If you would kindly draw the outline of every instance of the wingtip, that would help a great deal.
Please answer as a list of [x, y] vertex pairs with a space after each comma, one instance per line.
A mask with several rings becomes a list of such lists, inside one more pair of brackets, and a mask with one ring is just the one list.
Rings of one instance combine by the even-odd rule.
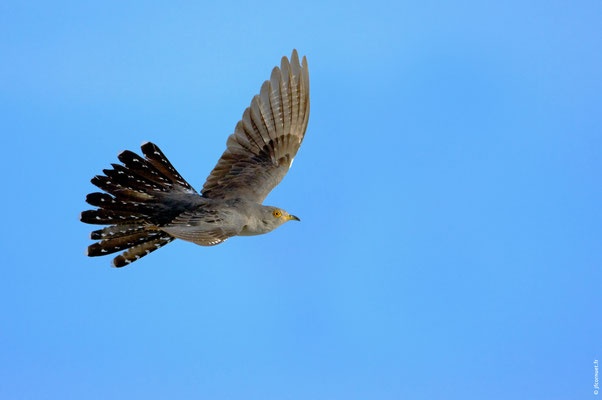
[[272, 70], [270, 78], [271, 81], [278, 82], [280, 81], [280, 68], [277, 66], [275, 66]]
[[291, 64], [292, 64], [296, 66], [300, 66], [299, 59], [299, 57], [296, 49], [294, 49], [291, 56]]
[[283, 56], [281, 59], [281, 67], [280, 65], [281, 70], [285, 72], [288, 71], [288, 66], [289, 68], [290, 64], [289, 60], [287, 56]]

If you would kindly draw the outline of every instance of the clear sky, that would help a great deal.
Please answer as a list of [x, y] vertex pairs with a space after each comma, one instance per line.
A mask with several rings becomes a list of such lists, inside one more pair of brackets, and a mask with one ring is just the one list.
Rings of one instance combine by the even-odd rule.
[[[565, 399], [593, 399], [594, 359], [601, 359], [602, 219], [602, 6], [599, 1], [299, 2], [172, 2], [164, 6], [143, 2], [33, 2], [3, 2], [0, 7], [0, 118], [3, 170], [0, 301], [0, 398], [5, 399]], [[306, 138], [290, 172], [266, 201], [302, 217], [265, 236], [234, 238], [212, 249], [177, 241], [125, 269], [110, 269], [110, 258], [84, 257], [91, 227], [77, 221], [92, 179], [124, 149], [138, 150], [142, 141], [155, 141], [189, 182], [199, 189], [225, 147], [226, 139], [273, 67], [295, 47], [308, 58], [311, 87], [311, 114]]]

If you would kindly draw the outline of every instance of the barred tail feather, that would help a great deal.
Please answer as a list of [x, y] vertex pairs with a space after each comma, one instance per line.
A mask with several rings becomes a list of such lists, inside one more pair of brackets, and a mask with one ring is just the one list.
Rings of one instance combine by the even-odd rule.
[[147, 215], [139, 213], [139, 214], [128, 211], [107, 210], [103, 209], [99, 209], [95, 210], [88, 210], [81, 213], [80, 218], [83, 223], [102, 225], [117, 224], [126, 224], [143, 221], [149, 217]]
[[116, 183], [121, 184], [122, 187], [150, 193], [155, 192], [165, 192], [170, 190], [172, 188], [164, 184], [157, 183], [129, 170], [124, 166], [117, 164], [111, 164], [114, 169], [106, 169], [102, 171]]
[[141, 149], [147, 160], [151, 164], [172, 182], [176, 185], [188, 191], [196, 193], [196, 192], [187, 181], [185, 181], [175, 168], [171, 164], [158, 146], [150, 142], [146, 142], [142, 144]]
[[119, 268], [129, 264], [137, 260], [167, 244], [176, 239], [175, 238], [166, 234], [167, 235], [158, 238], [135, 246], [129, 249], [129, 250], [114, 258], [112, 264], [114, 267]]
[[117, 225], [109, 226], [99, 230], [92, 231], [90, 235], [90, 239], [95, 240], [103, 240], [127, 236], [143, 231], [147, 229], [143, 224], [125, 224], [123, 225]]
[[94, 192], [87, 195], [86, 200], [89, 204], [99, 208], [82, 212], [80, 218], [83, 223], [109, 226], [91, 232], [90, 238], [98, 241], [87, 248], [86, 254], [91, 257], [106, 255], [122, 251], [113, 261], [114, 267], [122, 267], [171, 242], [176, 238], [161, 230], [162, 224], [172, 219], [173, 205], [168, 200], [178, 193], [186, 195], [197, 193], [179, 174], [156, 145], [146, 141], [141, 147], [145, 158], [130, 151], [123, 151], [117, 156], [124, 165], [112, 164], [112, 169], [103, 169], [104, 175], [97, 175], [90, 181], [106, 193]]
[[131, 201], [126, 201], [120, 200], [106, 193], [93, 192], [86, 196], [86, 201], [88, 204], [102, 208], [106, 210], [129, 211], [139, 213], [148, 213], [153, 208], [143, 202]]
[[124, 150], [118, 156], [119, 160], [123, 163], [128, 170], [156, 183], [170, 187], [174, 186], [172, 180], [158, 170], [146, 159], [129, 150]]
[[155, 230], [145, 230], [126, 236], [113, 238], [102, 240], [89, 246], [86, 254], [91, 257], [110, 254], [136, 246], [146, 242], [155, 240], [162, 237], [169, 236], [169, 235], [161, 231]]
[[91, 183], [108, 193], [113, 195], [119, 199], [133, 201], [148, 201], [153, 199], [153, 196], [147, 193], [142, 190], [136, 189], [129, 187], [124, 187], [120, 184], [112, 181], [110, 177], [98, 175], [91, 179]]

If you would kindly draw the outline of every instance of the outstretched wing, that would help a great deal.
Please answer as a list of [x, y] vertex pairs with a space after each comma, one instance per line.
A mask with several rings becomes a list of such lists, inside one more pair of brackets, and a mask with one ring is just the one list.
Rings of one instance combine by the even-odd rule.
[[307, 62], [305, 56], [300, 65], [297, 51], [293, 50], [290, 63], [286, 57], [282, 57], [281, 68], [275, 67], [272, 72], [270, 80], [264, 82], [259, 95], [255, 95], [250, 106], [244, 111], [242, 119], [236, 126], [235, 131], [227, 140], [227, 148], [204, 184], [202, 191], [203, 196], [217, 199], [244, 198], [261, 204], [272, 189], [278, 185], [287, 172], [304, 138], [309, 116], [309, 80]]

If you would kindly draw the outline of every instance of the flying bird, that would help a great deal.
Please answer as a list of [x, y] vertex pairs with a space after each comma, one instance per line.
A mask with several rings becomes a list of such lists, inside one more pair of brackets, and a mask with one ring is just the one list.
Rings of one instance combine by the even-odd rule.
[[86, 224], [110, 225], [90, 233], [90, 238], [98, 241], [87, 248], [86, 255], [93, 257], [122, 252], [111, 261], [114, 267], [123, 267], [145, 256], [176, 239], [180, 239], [204, 246], [215, 246], [234, 236], [247, 236], [265, 234], [290, 221], [300, 220], [281, 208], [262, 204], [267, 195], [279, 184], [289, 169], [304, 138], [309, 116], [309, 78], [306, 57], [300, 64], [297, 51], [293, 50], [290, 61], [283, 56], [280, 68], [273, 69], [269, 80], [265, 81], [227, 140], [226, 149], [205, 182], [200, 194], [179, 174], [156, 144], [146, 142], [141, 145], [142, 156], [127, 150], [117, 155], [121, 164], [112, 164], [112, 169], [103, 170], [104, 175], [96, 175], [91, 182], [103, 191], [87, 194], [86, 203], [99, 208], [82, 212], [79, 219]]

